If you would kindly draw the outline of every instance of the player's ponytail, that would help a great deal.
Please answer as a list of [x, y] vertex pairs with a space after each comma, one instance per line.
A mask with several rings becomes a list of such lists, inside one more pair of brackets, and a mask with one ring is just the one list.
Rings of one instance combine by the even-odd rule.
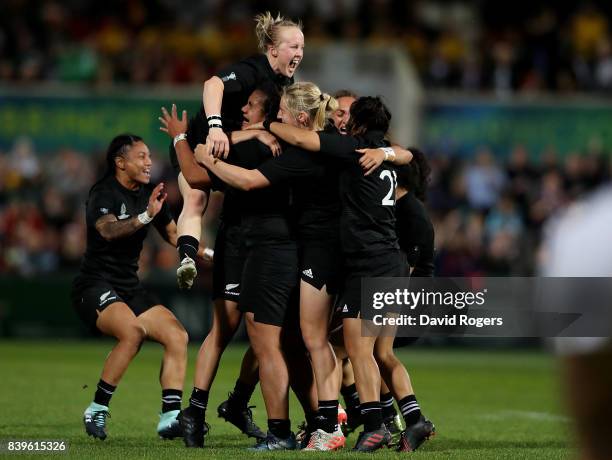
[[257, 38], [259, 50], [263, 53], [267, 52], [268, 48], [279, 45], [278, 34], [281, 27], [296, 27], [302, 30], [302, 24], [299, 22], [295, 22], [289, 19], [286, 19], [278, 13], [275, 19], [268, 10], [267, 12], [256, 15], [254, 19], [256, 23], [255, 32]]
[[314, 129], [318, 131], [323, 129], [325, 125], [328, 118], [330, 117], [331, 113], [338, 109], [338, 103], [336, 99], [330, 95], [326, 93], [321, 93], [320, 98], [320, 103], [313, 121]]
[[330, 118], [332, 112], [338, 108], [338, 104], [336, 100], [327, 93], [322, 93], [318, 86], [311, 82], [299, 82], [284, 88], [283, 93], [287, 106], [292, 115], [297, 119], [299, 112], [304, 112], [308, 115], [311, 126], [313, 130], [318, 131], [323, 130], [325, 126], [327, 118]]

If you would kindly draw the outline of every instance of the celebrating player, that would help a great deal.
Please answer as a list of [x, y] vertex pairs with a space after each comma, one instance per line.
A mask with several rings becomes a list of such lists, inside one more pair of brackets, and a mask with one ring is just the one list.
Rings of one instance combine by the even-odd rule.
[[[268, 12], [256, 16], [256, 33], [261, 54], [250, 57], [223, 69], [204, 83], [203, 98], [203, 110], [195, 117], [208, 121], [203, 126], [208, 150], [217, 155], [228, 155], [230, 142], [227, 132], [240, 130], [243, 122], [242, 110], [254, 89], [266, 82], [274, 84], [278, 89], [293, 83], [293, 76], [303, 57], [304, 39], [300, 24], [284, 18], [279, 15], [275, 18]], [[202, 192], [196, 191], [193, 205], [184, 210], [185, 215], [180, 221], [191, 222], [184, 232], [179, 233], [178, 246], [181, 265], [177, 271], [179, 286], [190, 287], [197, 273], [194, 260], [199, 241], [201, 216], [205, 205]], [[190, 197], [189, 193], [183, 193], [184, 197]], [[175, 155], [171, 147], [171, 158]], [[197, 141], [203, 142], [204, 137]]]
[[[242, 274], [245, 256], [241, 236], [241, 209], [240, 196], [231, 188], [224, 189], [225, 195], [220, 223], [215, 244], [213, 274], [213, 293], [214, 307], [212, 327], [198, 352], [192, 393], [189, 406], [180, 418], [191, 427], [186, 430], [184, 440], [188, 447], [202, 447], [206, 430], [205, 417], [209, 394], [222, 354], [239, 325], [242, 315], [238, 307]], [[201, 118], [193, 119], [188, 128], [185, 114], [179, 120], [174, 104], [170, 113], [163, 109], [162, 125], [161, 129], [177, 140], [175, 146], [180, 167], [187, 181], [195, 188], [210, 188], [211, 180], [205, 169], [196, 163], [192, 149], [206, 132], [206, 127]], [[218, 408], [219, 415], [239, 428], [243, 433], [256, 438], [264, 438], [265, 434], [253, 422], [248, 402], [258, 381], [258, 363], [250, 348], [243, 360], [240, 374], [230, 398]], [[273, 85], [263, 85], [255, 89], [242, 109], [244, 127], [277, 113], [279, 97]], [[280, 148], [275, 137], [264, 131], [234, 131], [230, 134], [233, 145], [252, 139], [257, 139], [266, 144], [277, 154]], [[186, 138], [181, 135], [186, 133]]]
[[148, 147], [140, 137], [123, 133], [112, 140], [107, 151], [107, 170], [103, 178], [91, 188], [86, 206], [87, 246], [79, 274], [74, 281], [72, 291], [72, 303], [81, 318], [91, 329], [116, 338], [118, 342], [106, 359], [93, 401], [85, 410], [84, 423], [88, 435], [104, 440], [107, 436], [106, 425], [111, 397], [128, 366], [139, 350], [143, 341], [147, 339], [159, 342], [164, 348], [160, 377], [162, 392], [162, 411], [157, 430], [160, 436], [167, 438], [181, 436], [177, 416], [180, 410], [187, 357], [188, 334], [174, 315], [140, 284], [137, 274], [139, 256], [150, 224], [154, 225], [162, 237], [169, 243], [176, 247], [176, 225], [165, 202], [166, 196], [162, 183], [155, 186], [149, 184], [152, 162]]

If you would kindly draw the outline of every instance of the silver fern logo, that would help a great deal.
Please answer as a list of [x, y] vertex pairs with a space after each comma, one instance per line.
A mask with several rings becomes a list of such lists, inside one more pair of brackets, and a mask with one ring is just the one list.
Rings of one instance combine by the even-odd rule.
[[130, 217], [129, 214], [126, 213], [127, 209], [125, 203], [122, 203], [120, 211], [120, 215], [118, 217], [119, 220], [122, 220]]

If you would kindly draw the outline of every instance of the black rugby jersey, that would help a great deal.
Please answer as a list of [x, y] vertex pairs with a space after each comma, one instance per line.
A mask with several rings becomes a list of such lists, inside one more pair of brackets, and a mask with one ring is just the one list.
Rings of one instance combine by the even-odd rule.
[[423, 204], [415, 197], [413, 193], [409, 192], [396, 201], [396, 228], [401, 250], [406, 254], [408, 263], [414, 269], [411, 276], [422, 277], [433, 277], [434, 267], [434, 230], [431, 221]]
[[225, 131], [240, 130], [243, 117], [241, 109], [247, 102], [250, 95], [258, 86], [267, 81], [274, 83], [279, 92], [284, 87], [292, 84], [294, 79], [274, 72], [265, 54], [259, 54], [247, 58], [226, 67], [215, 74], [224, 82], [224, 88], [221, 113], [223, 121], [223, 127]]
[[359, 156], [353, 152], [357, 149], [388, 146], [388, 142], [384, 140], [384, 132], [371, 131], [360, 137], [323, 133], [319, 133], [321, 153], [346, 159], [349, 154], [351, 159], [344, 162], [344, 166], [340, 174], [340, 187], [341, 211], [340, 228], [342, 249], [346, 256], [355, 257], [370, 256], [385, 251], [399, 249], [395, 227], [395, 202], [396, 174], [388, 164], [384, 163], [370, 175], [365, 176], [358, 162]]
[[301, 241], [337, 240], [339, 236], [340, 199], [339, 194], [339, 170], [336, 163], [320, 155], [313, 154], [296, 147], [284, 145], [282, 154], [263, 163], [258, 169], [269, 181], [272, 185], [286, 183], [291, 184], [292, 200], [292, 212], [297, 225], [297, 237]]
[[[293, 231], [289, 224], [290, 210], [290, 193], [289, 184], [283, 183], [264, 188], [252, 190], [248, 192], [232, 189], [234, 210], [239, 213], [244, 235], [247, 243], [257, 243], [286, 241], [293, 239]], [[227, 162], [245, 169], [255, 169], [267, 160], [272, 159], [272, 154], [269, 148], [254, 138], [248, 141], [232, 145]], [[220, 187], [223, 182], [211, 172], [209, 172], [214, 187]]]
[[[90, 191], [86, 206], [87, 242], [87, 248], [81, 264], [81, 272], [84, 276], [104, 279], [114, 286], [125, 289], [135, 287], [138, 283], [137, 271], [139, 258], [143, 243], [150, 225], [146, 225], [131, 235], [111, 241], [105, 240], [94, 227], [100, 217], [109, 214], [115, 215], [119, 221], [136, 216], [146, 210], [150, 195], [155, 186], [154, 184], [141, 185], [138, 190], [133, 191], [122, 186], [114, 176], [109, 176], [94, 185]], [[163, 233], [165, 228], [172, 220], [172, 216], [165, 201], [161, 210], [155, 217], [152, 223]]]

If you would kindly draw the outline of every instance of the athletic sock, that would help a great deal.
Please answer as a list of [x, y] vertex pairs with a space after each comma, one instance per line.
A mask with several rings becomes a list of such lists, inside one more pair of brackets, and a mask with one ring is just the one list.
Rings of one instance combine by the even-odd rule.
[[108, 407], [111, 399], [116, 388], [116, 387], [100, 379], [97, 385], [97, 389], [95, 393], [94, 400], [95, 403]]
[[190, 403], [190, 410], [196, 415], [205, 418], [205, 412], [207, 407], [209, 395], [209, 391], [199, 389], [194, 387], [189, 401]]
[[177, 247], [179, 254], [179, 258], [181, 261], [187, 256], [194, 260], [195, 262], [196, 258], [199, 245], [199, 241], [194, 237], [190, 235], [183, 235], [178, 237], [177, 243]]
[[337, 426], [338, 414], [338, 400], [318, 400], [319, 414], [319, 427], [328, 433], [332, 433], [336, 431]]
[[355, 383], [348, 386], [342, 386], [341, 391], [340, 391], [344, 399], [346, 405], [346, 409], [350, 411], [355, 410], [359, 407], [359, 398]]
[[170, 389], [162, 389], [162, 413], [181, 409], [182, 395], [183, 394], [182, 390]]
[[362, 419], [364, 423], [364, 432], [374, 431], [380, 429], [382, 422], [382, 415], [381, 406], [379, 401], [373, 401], [371, 402], [361, 403], [360, 408]]
[[235, 384], [234, 389], [230, 396], [229, 400], [231, 404], [240, 407], [246, 407], [255, 389], [256, 385], [248, 384], [243, 383], [238, 379]]
[[410, 426], [418, 422], [422, 414], [421, 413], [420, 407], [416, 399], [415, 395], [410, 395], [400, 400], [398, 404], [405, 421], [406, 427]]
[[275, 436], [282, 439], [285, 439], [289, 437], [291, 433], [290, 428], [290, 420], [282, 419], [268, 419], [268, 430]]
[[310, 411], [305, 411], [305, 415], [306, 423], [307, 427], [310, 432], [314, 432], [315, 430], [319, 428], [320, 423], [319, 418], [319, 413], [318, 411], [308, 410]]
[[384, 420], [394, 417], [397, 413], [394, 406], [393, 397], [390, 391], [388, 393], [380, 395], [380, 399], [382, 410], [382, 416]]

